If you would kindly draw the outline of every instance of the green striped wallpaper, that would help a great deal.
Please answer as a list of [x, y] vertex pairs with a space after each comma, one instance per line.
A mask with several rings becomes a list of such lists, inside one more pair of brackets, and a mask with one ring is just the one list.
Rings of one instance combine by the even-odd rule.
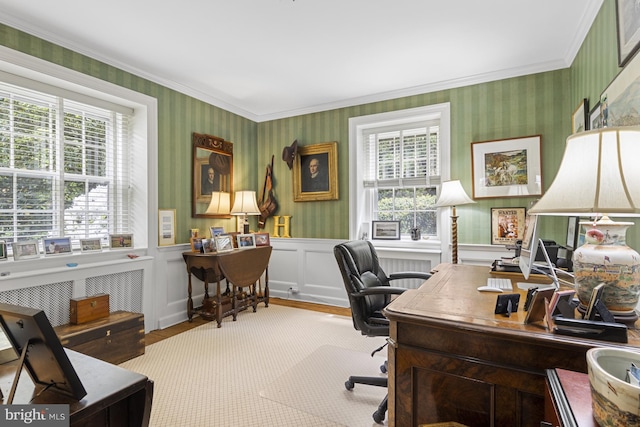
[[[303, 238], [330, 238], [343, 239], [348, 237], [348, 119], [352, 117], [445, 102], [451, 102], [452, 124], [452, 179], [461, 179], [467, 192], [471, 195], [471, 142], [541, 134], [542, 138], [543, 186], [548, 187], [554, 177], [563, 152], [564, 141], [570, 132], [572, 113], [581, 98], [588, 97], [592, 104], [618, 71], [616, 45], [614, 0], [606, 0], [572, 66], [566, 69], [362, 105], [259, 123], [254, 122], [74, 52], [0, 24], [0, 44], [157, 98], [159, 110], [159, 162], [158, 169], [159, 207], [177, 209], [178, 242], [187, 242], [189, 229], [195, 227], [205, 229], [214, 224], [234, 228], [230, 220], [191, 219], [191, 132], [195, 131], [220, 136], [234, 143], [234, 186], [236, 190], [248, 189], [261, 190], [266, 166], [274, 154], [274, 186], [280, 215], [291, 215], [291, 236]], [[338, 141], [339, 201], [293, 202], [292, 173], [281, 159], [282, 149], [296, 139], [303, 145], [332, 141]], [[529, 207], [535, 198], [479, 199], [477, 204], [459, 207], [459, 243], [485, 244], [490, 242], [490, 207]], [[543, 218], [542, 223], [544, 237], [564, 242], [566, 218]], [[633, 230], [630, 241], [637, 240], [638, 230]], [[273, 231], [273, 220], [267, 223], [267, 231]]]

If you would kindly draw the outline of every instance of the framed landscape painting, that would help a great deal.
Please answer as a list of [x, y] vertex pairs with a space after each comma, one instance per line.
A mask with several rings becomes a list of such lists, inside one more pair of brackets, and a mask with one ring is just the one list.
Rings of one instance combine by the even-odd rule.
[[471, 144], [472, 150], [473, 199], [478, 199], [482, 198], [538, 196], [542, 194], [541, 157], [541, 135], [535, 135], [524, 137], [489, 141], [475, 142]]

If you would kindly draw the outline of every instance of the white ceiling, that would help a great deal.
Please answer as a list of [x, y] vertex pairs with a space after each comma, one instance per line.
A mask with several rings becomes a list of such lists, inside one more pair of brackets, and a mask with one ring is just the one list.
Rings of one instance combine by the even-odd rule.
[[0, 0], [0, 22], [55, 43], [259, 122], [284, 117], [562, 68], [570, 66], [604, 0], [181, 0], [112, 0], [99, 2], [83, 0]]

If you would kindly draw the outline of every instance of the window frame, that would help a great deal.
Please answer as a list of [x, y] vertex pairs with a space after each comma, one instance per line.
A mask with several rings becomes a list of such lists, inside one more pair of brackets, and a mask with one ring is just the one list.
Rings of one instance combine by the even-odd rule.
[[[155, 253], [157, 234], [157, 183], [155, 177], [157, 177], [158, 113], [157, 99], [144, 94], [14, 50], [0, 45], [0, 70], [6, 82], [21, 86], [26, 86], [41, 91], [43, 87], [54, 88], [53, 94], [66, 97], [84, 103], [87, 99], [98, 100], [97, 108], [115, 104], [134, 110], [134, 118], [130, 124], [133, 137], [136, 141], [136, 145], [130, 148], [130, 155], [140, 160], [139, 167], [132, 169], [130, 193], [136, 198], [130, 229], [136, 238], [136, 249], [146, 250]], [[21, 271], [30, 269], [31, 261], [19, 262]], [[105, 260], [111, 256], [105, 253], [101, 256]], [[73, 256], [82, 257], [86, 256], [75, 252]], [[33, 260], [43, 265], [44, 260]]]
[[[450, 116], [450, 102], [444, 103], [349, 118], [349, 162], [350, 166], [349, 195], [349, 238], [353, 240], [361, 237], [362, 231], [363, 225], [368, 224], [369, 228], [372, 221], [373, 203], [369, 196], [372, 192], [365, 191], [364, 180], [364, 166], [358, 160], [364, 157], [364, 147], [363, 134], [368, 129], [414, 123], [418, 121], [440, 120], [440, 181], [450, 180], [450, 147], [451, 143]], [[414, 241], [405, 238], [397, 241], [381, 243], [375, 240], [374, 245], [413, 247], [417, 245], [425, 249], [446, 252], [450, 238], [450, 218], [443, 213], [444, 209], [437, 209], [437, 221], [438, 235], [427, 240]]]

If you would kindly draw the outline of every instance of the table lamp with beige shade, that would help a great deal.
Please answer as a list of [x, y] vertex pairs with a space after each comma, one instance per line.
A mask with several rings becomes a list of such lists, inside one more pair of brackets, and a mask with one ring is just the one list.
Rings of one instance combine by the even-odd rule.
[[565, 150], [558, 172], [552, 184], [543, 196], [528, 212], [533, 215], [572, 216], [591, 217], [589, 221], [579, 222], [585, 229], [585, 244], [574, 252], [573, 261], [576, 291], [580, 301], [579, 310], [583, 312], [589, 304], [593, 288], [601, 283], [605, 284], [602, 301], [618, 322], [633, 323], [638, 317], [636, 310], [640, 293], [640, 255], [625, 243], [626, 230], [633, 222], [614, 222], [609, 217], [631, 217], [640, 216], [640, 167], [637, 162], [640, 157], [640, 127], [619, 127], [615, 128], [604, 128], [575, 134], [567, 137]]
[[243, 233], [245, 234], [249, 233], [249, 224], [247, 218], [248, 215], [260, 215], [260, 211], [257, 205], [256, 195], [256, 191], [236, 191], [234, 197], [234, 203], [230, 213], [232, 215], [243, 216]]
[[212, 192], [211, 196], [211, 200], [205, 214], [210, 215], [229, 215], [231, 207], [230, 204], [230, 193], [226, 192]]
[[458, 261], [458, 252], [457, 217], [456, 207], [464, 204], [475, 203], [466, 193], [459, 180], [443, 181], [441, 188], [440, 195], [436, 203], [437, 207], [452, 207], [451, 214], [452, 256], [451, 262], [456, 265]]

